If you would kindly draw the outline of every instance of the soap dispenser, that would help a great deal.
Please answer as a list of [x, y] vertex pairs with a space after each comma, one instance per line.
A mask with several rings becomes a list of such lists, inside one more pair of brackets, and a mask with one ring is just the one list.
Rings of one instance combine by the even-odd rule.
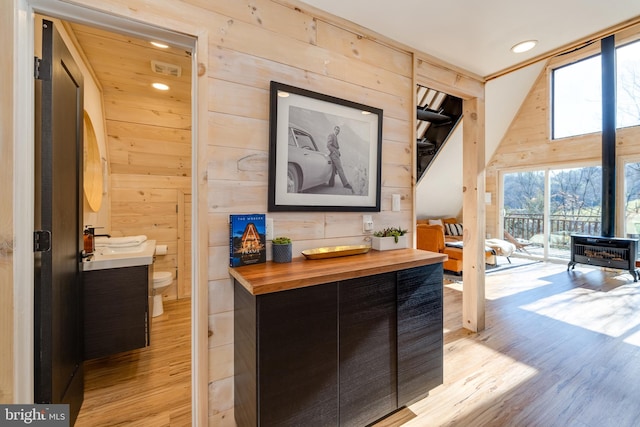
[[95, 249], [95, 242], [94, 238], [95, 230], [91, 225], [86, 225], [83, 234], [83, 243], [85, 256], [93, 253]]

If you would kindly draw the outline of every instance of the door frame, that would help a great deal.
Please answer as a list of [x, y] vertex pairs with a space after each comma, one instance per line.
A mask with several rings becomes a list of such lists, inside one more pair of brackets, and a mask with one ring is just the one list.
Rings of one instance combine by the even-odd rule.
[[24, 142], [14, 145], [14, 188], [15, 236], [13, 289], [14, 295], [14, 369], [13, 394], [15, 402], [33, 402], [34, 357], [33, 352], [34, 320], [34, 293], [32, 284], [34, 280], [33, 239], [35, 180], [33, 175], [34, 145], [34, 94], [33, 71], [34, 33], [34, 12], [61, 19], [67, 19], [95, 26], [160, 38], [169, 42], [184, 44], [189, 40], [192, 50], [192, 192], [192, 265], [191, 326], [192, 342], [191, 371], [192, 425], [206, 425], [208, 421], [208, 344], [208, 331], [207, 240], [198, 236], [207, 235], [206, 206], [206, 181], [197, 177], [206, 176], [206, 123], [208, 83], [206, 72], [199, 73], [198, 57], [206, 64], [208, 56], [208, 32], [201, 28], [197, 34], [193, 34], [194, 29], [174, 20], [162, 20], [165, 25], [174, 24], [175, 28], [162, 27], [135, 21], [130, 18], [56, 0], [14, 0], [14, 118], [15, 140]]

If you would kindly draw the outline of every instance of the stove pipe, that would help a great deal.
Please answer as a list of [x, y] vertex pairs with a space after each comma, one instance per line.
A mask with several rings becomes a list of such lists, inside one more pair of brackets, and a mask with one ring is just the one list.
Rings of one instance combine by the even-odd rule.
[[615, 52], [615, 36], [611, 35], [601, 40], [602, 82], [602, 190], [601, 233], [603, 237], [615, 237], [616, 164], [616, 75]]

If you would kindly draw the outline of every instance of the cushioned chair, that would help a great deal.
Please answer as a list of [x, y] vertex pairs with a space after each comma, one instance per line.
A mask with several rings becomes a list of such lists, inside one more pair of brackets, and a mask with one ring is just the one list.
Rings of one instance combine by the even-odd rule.
[[432, 225], [426, 224], [417, 224], [416, 234], [417, 244], [417, 249], [446, 254], [449, 258], [443, 264], [444, 269], [450, 271], [457, 273], [462, 273], [462, 248], [446, 247], [444, 237], [444, 226], [437, 224]]
[[[441, 219], [442, 224], [429, 224], [429, 220], [417, 220], [416, 235], [416, 247], [419, 249], [447, 254], [448, 258], [443, 264], [444, 269], [458, 274], [462, 274], [463, 257], [462, 240], [462, 236], [457, 236], [445, 235], [444, 229], [446, 224], [458, 224], [457, 220], [454, 218]], [[485, 251], [485, 259], [487, 264], [496, 265], [495, 251], [488, 247]], [[447, 246], [446, 242], [454, 243], [458, 242], [458, 246]]]

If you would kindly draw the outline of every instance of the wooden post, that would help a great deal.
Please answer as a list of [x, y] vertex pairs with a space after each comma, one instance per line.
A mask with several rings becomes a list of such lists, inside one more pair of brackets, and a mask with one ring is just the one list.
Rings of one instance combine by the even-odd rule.
[[485, 227], [485, 206], [484, 202], [485, 184], [485, 134], [484, 130], [485, 110], [484, 99], [475, 98], [463, 101], [463, 223], [464, 227], [463, 272], [463, 327], [475, 332], [483, 330], [485, 326], [485, 257], [484, 253]]

